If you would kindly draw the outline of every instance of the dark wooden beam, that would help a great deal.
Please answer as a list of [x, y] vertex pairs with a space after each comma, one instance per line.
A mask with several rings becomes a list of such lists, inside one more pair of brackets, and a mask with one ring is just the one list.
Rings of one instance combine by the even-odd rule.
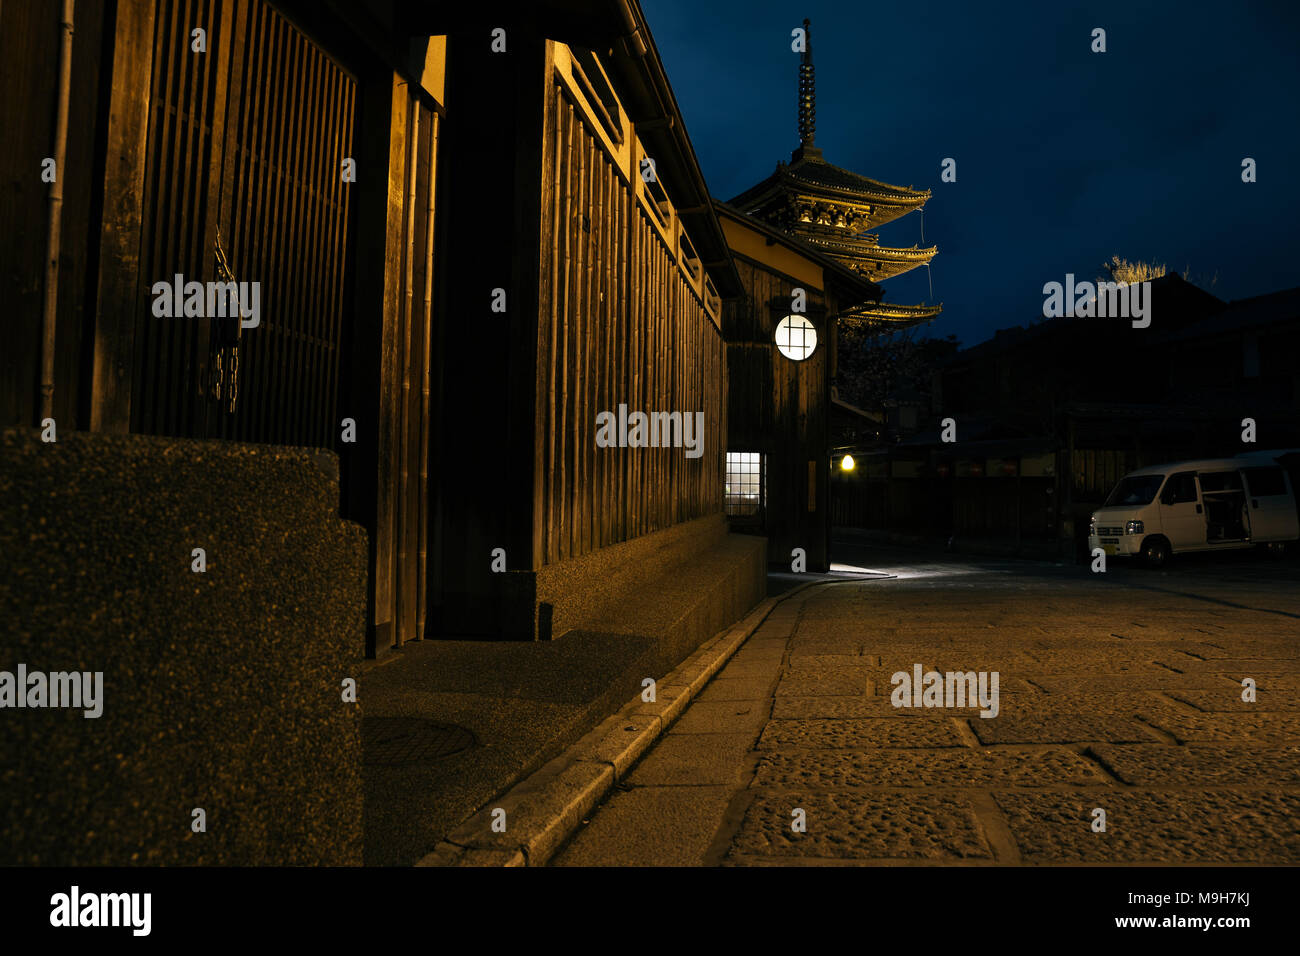
[[140, 262], [142, 207], [151, 88], [155, 4], [150, 0], [121, 0], [117, 5], [111, 71], [113, 77], [104, 179], [103, 230], [99, 254], [99, 273], [91, 365], [90, 430], [124, 433], [130, 429], [132, 380]]

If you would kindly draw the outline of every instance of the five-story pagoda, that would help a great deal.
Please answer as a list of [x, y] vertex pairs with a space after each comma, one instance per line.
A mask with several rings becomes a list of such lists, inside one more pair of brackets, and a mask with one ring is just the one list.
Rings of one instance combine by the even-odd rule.
[[[798, 116], [800, 143], [788, 164], [779, 162], [773, 175], [730, 200], [728, 205], [804, 242], [875, 284], [930, 262], [938, 247], [897, 248], [879, 245], [879, 236], [871, 230], [922, 208], [932, 194], [874, 180], [826, 162], [815, 142], [815, 81], [809, 20], [804, 20], [804, 43], [799, 70]], [[904, 328], [933, 318], [943, 309], [941, 305], [898, 305], [877, 301], [861, 303], [841, 312], [839, 318], [866, 321], [885, 330]]]

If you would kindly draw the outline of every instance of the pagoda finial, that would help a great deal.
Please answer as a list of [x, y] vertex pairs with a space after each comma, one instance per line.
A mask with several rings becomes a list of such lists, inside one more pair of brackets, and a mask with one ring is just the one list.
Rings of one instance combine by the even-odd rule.
[[799, 69], [798, 92], [798, 121], [801, 147], [814, 147], [815, 127], [815, 80], [812, 54], [810, 20], [805, 18], [803, 22], [804, 32], [804, 43]]

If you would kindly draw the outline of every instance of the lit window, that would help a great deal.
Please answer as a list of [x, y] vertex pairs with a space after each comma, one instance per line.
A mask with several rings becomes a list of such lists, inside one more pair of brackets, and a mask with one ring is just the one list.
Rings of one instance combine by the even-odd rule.
[[761, 454], [750, 452], [728, 452], [726, 458], [726, 475], [724, 493], [726, 515], [732, 516], [749, 516], [758, 514], [762, 504], [763, 479]]
[[795, 361], [801, 361], [809, 357], [815, 349], [817, 342], [817, 337], [814, 325], [803, 315], [787, 315], [778, 325], [775, 335], [776, 344], [781, 353], [788, 358]]

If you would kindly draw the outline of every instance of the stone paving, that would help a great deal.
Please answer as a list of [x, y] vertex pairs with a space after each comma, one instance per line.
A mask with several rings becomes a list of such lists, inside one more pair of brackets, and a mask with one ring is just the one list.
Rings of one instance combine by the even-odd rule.
[[[1300, 862], [1300, 593], [1290, 570], [1217, 572], [1212, 565], [1164, 573], [1136, 571], [1094, 577], [1076, 568], [952, 563], [925, 565], [898, 579], [813, 587], [782, 603], [555, 859], [553, 865], [951, 865], [1119, 863], [1202, 864], [1294, 864]], [[998, 671], [999, 713], [985, 719], [975, 707], [895, 708], [890, 677], [917, 664], [925, 671]], [[1257, 681], [1256, 702], [1242, 701], [1243, 678]], [[1105, 832], [1094, 832], [1097, 809], [1105, 811]]]

